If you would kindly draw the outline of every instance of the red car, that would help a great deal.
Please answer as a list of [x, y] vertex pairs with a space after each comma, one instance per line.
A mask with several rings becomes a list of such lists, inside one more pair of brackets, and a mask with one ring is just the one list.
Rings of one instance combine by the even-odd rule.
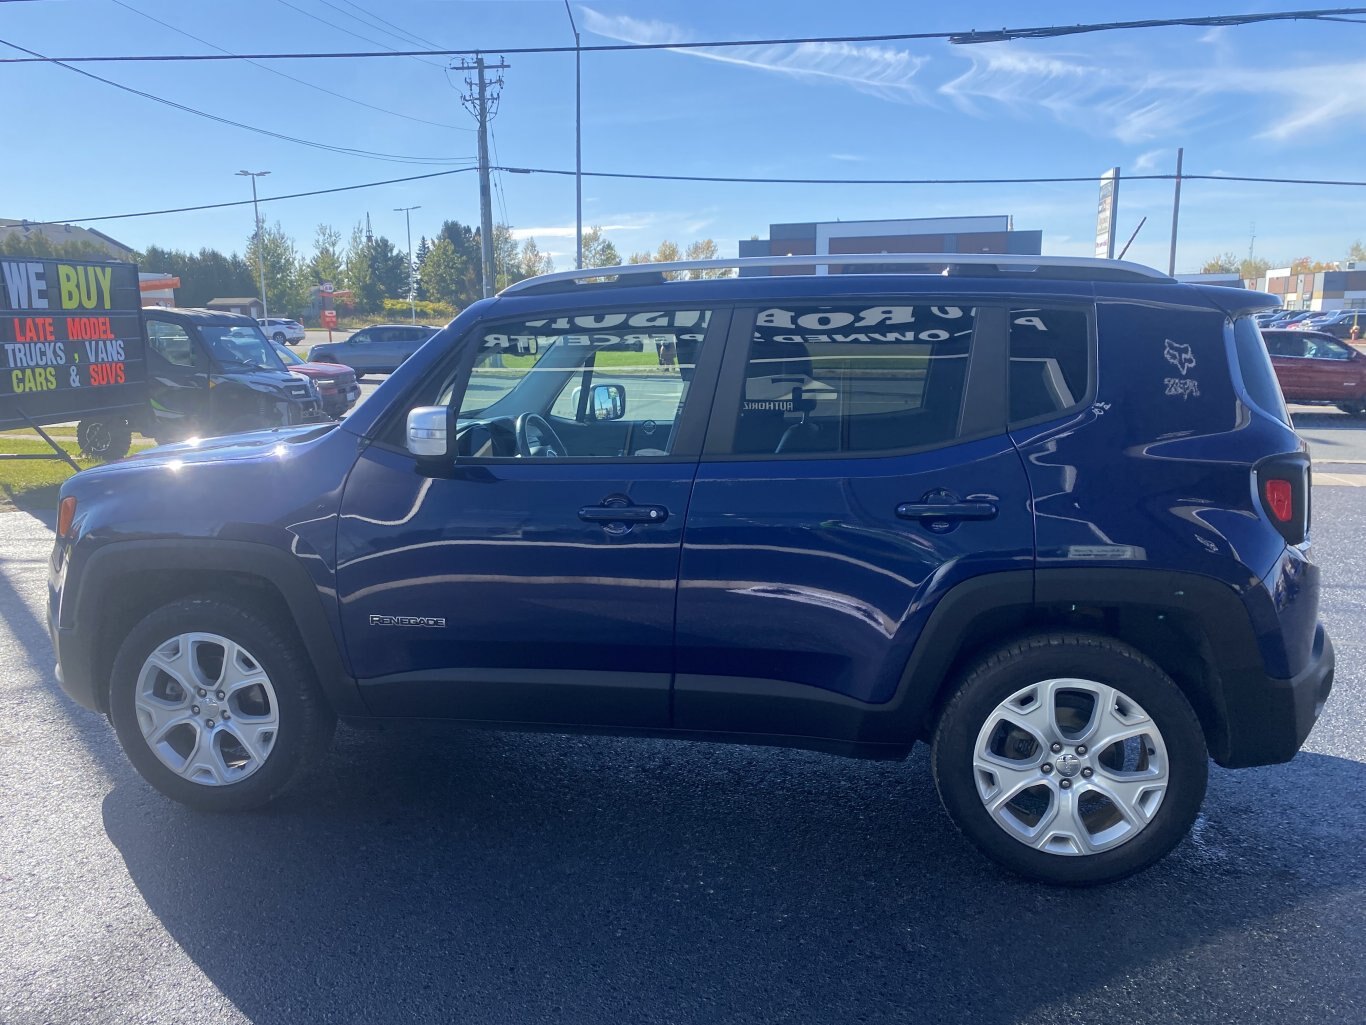
[[284, 345], [276, 342], [270, 342], [290, 372], [311, 379], [320, 391], [323, 412], [334, 418], [342, 416], [354, 406], [361, 394], [355, 373], [351, 368], [337, 364], [306, 361]]
[[1287, 329], [1269, 329], [1262, 333], [1284, 396], [1290, 402], [1331, 404], [1357, 417], [1366, 417], [1366, 356], [1350, 345], [1323, 332]]

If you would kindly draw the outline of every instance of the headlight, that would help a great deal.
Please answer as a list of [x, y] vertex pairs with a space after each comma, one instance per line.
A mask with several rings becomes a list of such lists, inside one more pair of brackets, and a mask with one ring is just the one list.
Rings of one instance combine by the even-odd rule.
[[335, 387], [337, 383], [336, 379], [326, 378], [315, 378], [314, 382], [319, 388], [326, 387]]

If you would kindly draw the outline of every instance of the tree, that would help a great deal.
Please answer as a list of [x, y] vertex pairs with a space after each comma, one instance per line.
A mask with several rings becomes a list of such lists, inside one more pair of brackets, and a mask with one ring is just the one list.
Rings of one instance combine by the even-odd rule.
[[[676, 262], [682, 258], [678, 245], [672, 241], [666, 240], [661, 242], [656, 251], [652, 254], [648, 252], [640, 252], [632, 253], [628, 259], [629, 264]], [[684, 276], [678, 272], [665, 272], [664, 276], [669, 279], [676, 279]]]
[[[718, 248], [714, 240], [708, 238], [691, 243], [686, 250], [686, 259], [690, 261], [697, 260], [713, 260], [719, 258]], [[733, 268], [714, 268], [710, 269], [688, 271], [688, 278], [696, 280], [730, 277], [733, 273]]]
[[1239, 270], [1239, 259], [1233, 252], [1226, 252], [1206, 261], [1201, 268], [1201, 273], [1230, 273]]
[[1271, 266], [1270, 261], [1260, 258], [1253, 258], [1249, 257], [1241, 261], [1239, 268], [1239, 274], [1244, 279], [1253, 281], [1265, 275]]
[[344, 276], [346, 288], [352, 292], [356, 311], [371, 314], [380, 308], [382, 297], [376, 282], [370, 255], [371, 243], [367, 238], [363, 223], [358, 222], [353, 229], [344, 262]]
[[1290, 271], [1295, 274], [1308, 273], [1315, 273], [1326, 270], [1337, 270], [1337, 265], [1333, 263], [1314, 260], [1308, 256], [1296, 258], [1291, 262]]
[[202, 248], [198, 254], [149, 246], [140, 259], [140, 270], [163, 273], [180, 278], [181, 284], [176, 291], [176, 300], [179, 305], [189, 307], [202, 307], [215, 298], [255, 295], [258, 289], [255, 271], [236, 253], [226, 255], [216, 250]]
[[1363, 247], [1361, 240], [1356, 240], [1350, 246], [1347, 259], [1353, 261], [1366, 262], [1366, 247]]
[[411, 285], [410, 268], [405, 251], [401, 251], [386, 237], [381, 235], [374, 238], [370, 246], [370, 257], [373, 276], [381, 303], [384, 298], [403, 299], [408, 298]]
[[[260, 266], [264, 269], [267, 308], [281, 314], [300, 315], [307, 303], [307, 289], [298, 254], [293, 241], [278, 221], [272, 226], [264, 226], [250, 238], [245, 260], [253, 268]], [[262, 262], [257, 262], [258, 244]]]
[[583, 233], [583, 263], [585, 268], [594, 268], [616, 266], [622, 262], [618, 251], [612, 242], [603, 237], [602, 227], [594, 225]]
[[551, 257], [541, 252], [534, 238], [529, 236], [523, 242], [520, 255], [520, 279], [553, 272], [554, 264]]
[[428, 248], [419, 270], [419, 279], [428, 301], [448, 303], [458, 307], [464, 283], [464, 273], [461, 260], [450, 240], [439, 236]]
[[309, 285], [320, 285], [326, 282], [340, 283], [343, 277], [342, 257], [340, 251], [341, 233], [328, 224], [319, 224], [316, 229], [315, 238], [315, 252], [308, 264], [307, 274], [310, 279]]
[[416, 298], [420, 301], [427, 301], [428, 297], [422, 279], [420, 271], [423, 264], [430, 252], [431, 244], [423, 234], [420, 239], [414, 255], [413, 268]]

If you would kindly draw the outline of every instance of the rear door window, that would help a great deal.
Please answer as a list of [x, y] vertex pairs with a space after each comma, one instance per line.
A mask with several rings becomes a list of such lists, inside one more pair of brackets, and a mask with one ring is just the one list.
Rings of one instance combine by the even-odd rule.
[[903, 298], [884, 301], [862, 300], [823, 304], [791, 303], [759, 309], [747, 358], [731, 450], [736, 455], [886, 454], [952, 442], [957, 438], [976, 314], [972, 308], [952, 304], [912, 303]]
[[1082, 308], [1016, 307], [1009, 312], [1009, 406], [1011, 423], [1018, 423], [1062, 413], [1083, 403], [1090, 389], [1091, 366], [1090, 317]]

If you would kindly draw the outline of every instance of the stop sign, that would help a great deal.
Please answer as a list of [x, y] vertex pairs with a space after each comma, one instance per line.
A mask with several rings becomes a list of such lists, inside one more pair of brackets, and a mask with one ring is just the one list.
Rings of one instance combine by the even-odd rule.
[[321, 312], [321, 322], [323, 327], [330, 330], [335, 328], [337, 324], [337, 315], [335, 310], [325, 310]]

